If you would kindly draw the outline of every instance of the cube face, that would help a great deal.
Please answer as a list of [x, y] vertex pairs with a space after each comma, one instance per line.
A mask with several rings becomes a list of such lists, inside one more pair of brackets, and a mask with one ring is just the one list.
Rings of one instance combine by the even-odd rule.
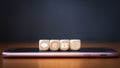
[[60, 50], [67, 51], [65, 50], [69, 50], [70, 45], [70, 41], [68, 40], [60, 40]]
[[39, 40], [39, 50], [41, 51], [45, 51], [49, 50], [50, 42], [49, 40]]
[[81, 41], [78, 39], [74, 39], [70, 40], [70, 49], [73, 50], [79, 50], [81, 46]]
[[59, 50], [60, 46], [60, 41], [58, 40], [50, 40], [50, 50], [55, 51]]

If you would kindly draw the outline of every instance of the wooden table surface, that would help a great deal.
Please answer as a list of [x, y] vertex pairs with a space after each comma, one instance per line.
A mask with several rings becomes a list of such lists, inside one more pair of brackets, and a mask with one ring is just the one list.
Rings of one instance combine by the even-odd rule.
[[[1, 54], [0, 57], [0, 66], [1, 66], [0, 68], [120, 68], [120, 57], [116, 58], [3, 58], [2, 55], [2, 51], [3, 51], [9, 48], [14, 48], [19, 47], [17, 48], [21, 47], [19, 48], [24, 47], [22, 48], [27, 47], [25, 48], [32, 47], [38, 47], [38, 43], [31, 43], [25, 42], [23, 43], [0, 43], [0, 50]], [[82, 47], [108, 47], [118, 50], [120, 53], [120, 43], [116, 42], [118, 43], [113, 42], [115, 43], [107, 42], [82, 42]]]

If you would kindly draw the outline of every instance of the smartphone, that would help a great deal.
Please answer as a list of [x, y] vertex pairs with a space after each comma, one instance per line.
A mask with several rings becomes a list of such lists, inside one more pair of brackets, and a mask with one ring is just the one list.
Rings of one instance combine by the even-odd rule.
[[39, 48], [11, 48], [13, 49], [8, 49], [2, 52], [3, 57], [118, 57], [118, 52], [115, 50], [111, 48], [81, 48], [80, 50], [74, 51], [70, 50], [66, 51], [59, 51], [61, 50], [57, 51], [49, 51], [51, 50], [47, 51], [40, 51]]

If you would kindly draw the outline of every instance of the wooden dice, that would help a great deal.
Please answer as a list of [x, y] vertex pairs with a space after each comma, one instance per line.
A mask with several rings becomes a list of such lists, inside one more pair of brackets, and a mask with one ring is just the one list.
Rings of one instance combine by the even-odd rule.
[[39, 50], [41, 51], [45, 51], [49, 50], [50, 42], [49, 40], [39, 40]]
[[50, 50], [55, 51], [59, 50], [60, 46], [60, 41], [58, 40], [50, 40]]
[[59, 40], [55, 39], [49, 40], [41, 39], [43, 40], [39, 40], [39, 50], [42, 51], [49, 51], [47, 50], [55, 51], [62, 50], [60, 51], [72, 50], [76, 51], [74, 50], [79, 50], [81, 46], [81, 41], [78, 39], [70, 39], [72, 40], [67, 39], [63, 39]]
[[73, 50], [79, 50], [81, 46], [81, 41], [78, 39], [74, 39], [70, 40], [70, 49]]
[[60, 40], [60, 45], [61, 43], [60, 48], [60, 50], [67, 51], [65, 50], [69, 50], [70, 46], [70, 44], [69, 40]]

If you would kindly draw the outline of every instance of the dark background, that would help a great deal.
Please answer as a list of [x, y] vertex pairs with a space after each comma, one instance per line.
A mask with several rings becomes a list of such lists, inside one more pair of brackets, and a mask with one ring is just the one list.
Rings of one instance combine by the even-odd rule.
[[0, 42], [13, 42], [30, 41], [32, 42], [37, 41], [40, 39], [61, 39], [65, 38], [69, 39], [76, 38], [80, 39], [83, 41], [112, 41], [110, 42], [120, 41], [120, 1], [118, 0], [2, 0], [0, 3], [1, 3], [0, 18], [1, 16], [0, 25]]

